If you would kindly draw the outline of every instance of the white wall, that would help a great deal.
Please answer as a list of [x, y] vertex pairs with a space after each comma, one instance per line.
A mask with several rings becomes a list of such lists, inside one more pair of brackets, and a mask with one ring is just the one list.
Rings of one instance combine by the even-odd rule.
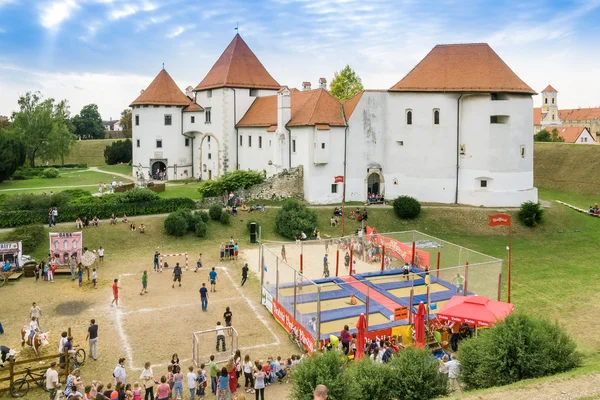
[[577, 137], [576, 143], [581, 144], [595, 144], [593, 137], [587, 129], [584, 129], [583, 131], [578, 138]]
[[[179, 179], [175, 175], [174, 165], [177, 165], [177, 175], [181, 174], [186, 169], [191, 177], [191, 147], [185, 147], [185, 139], [181, 132], [181, 107], [170, 107], [162, 106], [156, 107], [151, 105], [147, 107], [137, 106], [132, 109], [132, 123], [133, 159], [132, 163], [134, 176], [138, 166], [141, 162], [146, 178], [151, 167], [150, 159], [162, 159], [166, 160], [168, 175], [168, 179]], [[164, 124], [164, 114], [171, 114], [172, 120], [170, 127]], [[157, 139], [162, 139], [162, 148], [156, 148]], [[139, 115], [139, 125], [135, 125], [136, 115]], [[138, 138], [140, 142], [140, 147], [136, 146]]]
[[[277, 135], [273, 132], [267, 132], [265, 127], [243, 127], [238, 129], [238, 146], [239, 144], [239, 136], [242, 136], [242, 146], [239, 147], [240, 164], [239, 169], [260, 171], [267, 170], [269, 161], [272, 161], [273, 149]], [[262, 148], [259, 147], [259, 137], [262, 137]], [[252, 146], [249, 148], [249, 137], [251, 137]]]

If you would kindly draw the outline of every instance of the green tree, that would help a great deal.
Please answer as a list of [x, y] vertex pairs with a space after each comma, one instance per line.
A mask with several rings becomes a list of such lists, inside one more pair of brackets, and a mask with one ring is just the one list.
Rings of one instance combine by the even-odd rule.
[[79, 114], [74, 117], [72, 121], [75, 128], [75, 134], [80, 137], [86, 137], [93, 139], [100, 139], [104, 137], [104, 125], [96, 104], [90, 104], [83, 107]]
[[290, 239], [294, 239], [297, 234], [304, 232], [307, 236], [311, 234], [317, 225], [317, 216], [315, 211], [308, 208], [295, 199], [288, 199], [283, 203], [282, 208], [276, 213], [275, 224], [277, 233], [286, 238]]
[[335, 72], [334, 77], [330, 85], [330, 93], [341, 102], [349, 99], [355, 95], [363, 89], [363, 85], [360, 78], [355, 71], [351, 69], [349, 65], [346, 65], [341, 72]]
[[122, 111], [119, 123], [122, 128], [125, 137], [130, 138], [132, 137], [132, 110], [130, 109], [126, 109]]
[[132, 159], [132, 143], [130, 139], [121, 140], [114, 142], [110, 145], [105, 148], [104, 153], [105, 162], [109, 165], [112, 165], [120, 163], [129, 163]]
[[35, 160], [40, 154], [45, 151], [50, 142], [52, 133], [57, 124], [64, 124], [68, 126], [69, 112], [68, 102], [65, 99], [57, 103], [51, 98], [44, 100], [40, 92], [28, 92], [23, 96], [18, 99], [19, 111], [13, 113], [11, 132], [23, 143], [28, 161], [31, 167], [35, 167]]
[[551, 132], [551, 141], [554, 142], [564, 142], [565, 140], [564, 138], [560, 136], [558, 131], [557, 128], [554, 128]]
[[43, 161], [51, 161], [55, 160], [57, 156], [60, 156], [61, 165], [65, 165], [65, 157], [70, 154], [76, 142], [76, 137], [69, 128], [69, 125], [63, 121], [56, 121], [50, 134], [47, 145], [40, 149], [40, 156]]
[[0, 115], [0, 131], [10, 129], [11, 125], [11, 123], [8, 117], [7, 117]]
[[551, 139], [550, 132], [549, 132], [545, 129], [543, 129], [534, 135], [534, 140], [538, 142], [549, 142], [553, 141]]
[[1, 182], [9, 178], [14, 173], [16, 169], [23, 165], [25, 161], [25, 149], [21, 141], [11, 135], [6, 131], [0, 131], [0, 161], [0, 182]]

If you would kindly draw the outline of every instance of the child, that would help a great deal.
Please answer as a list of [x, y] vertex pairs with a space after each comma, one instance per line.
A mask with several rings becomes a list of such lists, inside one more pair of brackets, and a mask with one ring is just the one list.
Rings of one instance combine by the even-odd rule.
[[83, 269], [81, 265], [81, 263], [78, 268], [78, 281], [80, 289], [82, 287], [83, 273]]
[[103, 393], [104, 396], [108, 399], [110, 399], [111, 395], [112, 391], [113, 393], [112, 387], [112, 383], [107, 383], [106, 388], [106, 389]]
[[199, 400], [203, 400], [205, 395], [205, 389], [207, 386], [206, 372], [204, 369], [206, 364], [202, 364], [201, 363], [200, 368], [197, 372], [197, 376], [196, 381], [197, 382], [196, 389], [196, 395], [198, 396]]
[[[292, 358], [288, 358], [285, 366], [286, 376], [287, 378], [286, 383], [289, 383], [291, 378], [290, 373], [291, 370], [293, 365], [292, 362]], [[293, 355], [292, 357], [294, 357]]]
[[92, 274], [92, 278], [93, 288], [96, 289], [97, 289], [97, 275], [96, 268], [93, 268]]
[[265, 385], [270, 385], [272, 381], [271, 368], [272, 357], [267, 358], [267, 363], [262, 365], [262, 370], [265, 374]]
[[173, 379], [174, 375], [173, 371], [174, 369], [174, 365], [172, 364], [168, 366], [167, 381], [166, 383], [168, 383], [170, 393], [172, 393], [173, 389]]
[[139, 233], [145, 233], [145, 226], [142, 222], [142, 224], [140, 224], [139, 229]]
[[[132, 389], [131, 384], [127, 384], [125, 388], [126, 398], [126, 400], [133, 400], [133, 396], [134, 396]], [[141, 396], [141, 393], [140, 394]]]
[[43, 267], [43, 279], [44, 281], [48, 281], [48, 265], [44, 262], [42, 263]]
[[40, 275], [40, 269], [38, 265], [37, 264], [34, 271], [35, 277], [35, 282], [38, 283]]
[[147, 281], [148, 277], [147, 272], [145, 269], [142, 276], [142, 288], [140, 294], [141, 295], [147, 293]]
[[133, 394], [133, 400], [141, 400], [142, 398], [142, 391], [140, 386], [138, 382], [136, 382], [134, 383]]

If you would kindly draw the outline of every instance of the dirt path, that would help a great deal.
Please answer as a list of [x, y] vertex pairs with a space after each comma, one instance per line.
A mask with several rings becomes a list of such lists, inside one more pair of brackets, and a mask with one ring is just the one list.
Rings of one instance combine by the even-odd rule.
[[92, 171], [102, 173], [109, 175], [118, 176], [128, 180], [129, 181], [133, 181], [133, 177], [129, 175], [113, 172], [101, 170], [97, 167], [89, 167], [89, 170]]

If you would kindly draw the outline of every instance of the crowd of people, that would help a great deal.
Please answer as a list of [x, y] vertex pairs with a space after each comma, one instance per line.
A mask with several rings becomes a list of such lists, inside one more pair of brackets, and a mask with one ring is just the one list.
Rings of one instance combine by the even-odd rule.
[[[83, 218], [78, 217], [75, 221], [76, 229], [82, 229], [91, 226], [99, 227], [101, 222], [101, 221], [96, 215], [90, 220], [86, 214]], [[145, 233], [146, 226], [142, 223], [137, 226], [134, 222], [129, 220], [126, 214], [122, 214], [121, 223], [129, 224], [129, 229], [133, 232]], [[111, 225], [117, 225], [119, 219], [113, 212], [108, 220]]]
[[101, 182], [99, 183], [98, 188], [98, 193], [103, 194], [114, 193], [116, 188], [124, 186], [124, 184], [121, 180], [117, 183], [114, 179], [111, 183]]

